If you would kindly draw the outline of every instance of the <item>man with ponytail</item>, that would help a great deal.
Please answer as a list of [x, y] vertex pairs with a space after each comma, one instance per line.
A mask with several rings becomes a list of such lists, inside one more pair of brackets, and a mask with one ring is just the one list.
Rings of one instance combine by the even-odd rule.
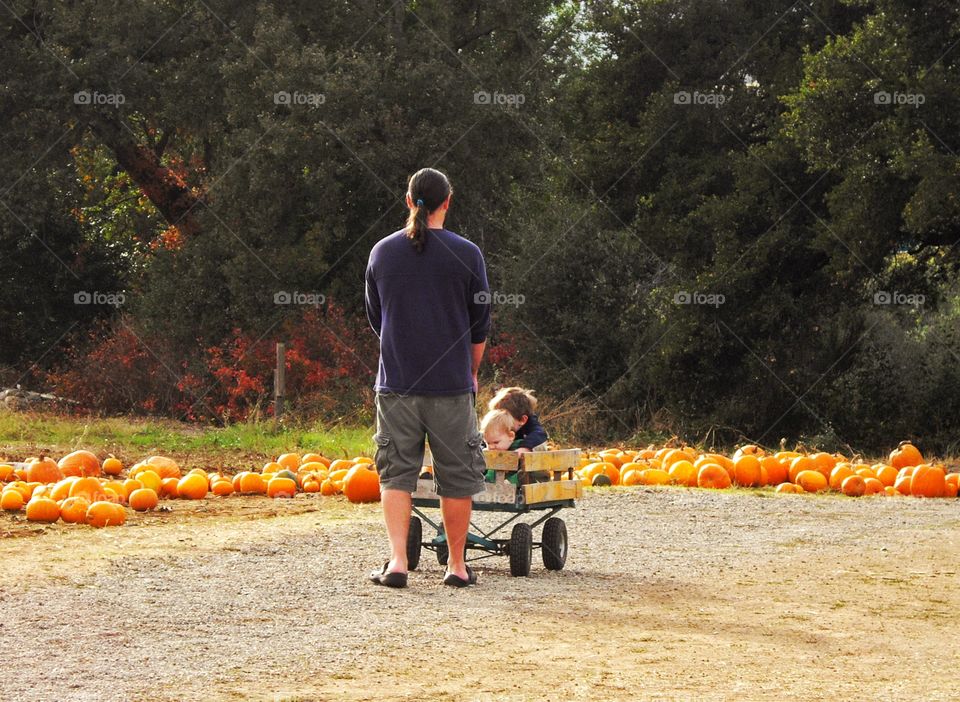
[[411, 500], [423, 462], [425, 439], [429, 439], [434, 462], [434, 475], [449, 552], [444, 584], [459, 587], [475, 584], [477, 576], [464, 561], [464, 548], [472, 507], [472, 496], [483, 491], [485, 467], [476, 417], [477, 374], [490, 325], [490, 295], [483, 256], [476, 245], [443, 227], [453, 191], [446, 176], [435, 169], [423, 168], [410, 177], [406, 197], [409, 214], [405, 228], [382, 239], [371, 250], [365, 276], [366, 315], [380, 342], [380, 359], [375, 387], [377, 418], [375, 462], [380, 476], [382, 505], [391, 551], [391, 559], [369, 577], [374, 583], [394, 587], [407, 586], [406, 544], [411, 512]]

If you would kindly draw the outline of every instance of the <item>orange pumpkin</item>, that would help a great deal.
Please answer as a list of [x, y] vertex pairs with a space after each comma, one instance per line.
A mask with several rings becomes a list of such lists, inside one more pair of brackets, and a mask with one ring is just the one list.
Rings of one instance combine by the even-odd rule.
[[85, 521], [87, 510], [90, 504], [85, 497], [78, 496], [65, 498], [60, 507], [60, 515], [62, 520], [67, 523], [82, 523]]
[[815, 465], [811, 458], [807, 456], [797, 456], [791, 460], [788, 473], [789, 479], [793, 483], [797, 484], [797, 477], [802, 471], [815, 470]]
[[277, 476], [270, 480], [267, 485], [267, 495], [272, 498], [293, 498], [297, 492], [297, 486], [296, 481], [288, 477], [281, 477]]
[[147, 466], [155, 471], [162, 478], [181, 477], [181, 470], [177, 462], [170, 458], [162, 456], [151, 456], [144, 462]]
[[340, 492], [340, 488], [331, 480], [328, 478], [323, 480], [321, 484], [321, 495], [326, 496], [332, 496], [337, 494]]
[[262, 475], [254, 472], [248, 472], [243, 474], [239, 482], [240, 486], [240, 492], [244, 494], [266, 494], [267, 485]]
[[697, 481], [698, 486], [702, 488], [719, 489], [729, 488], [732, 483], [730, 475], [724, 467], [715, 463], [707, 463], [700, 468], [698, 472]]
[[943, 467], [920, 464], [913, 471], [910, 482], [910, 494], [916, 497], [926, 497], [930, 498], [943, 497], [946, 491], [945, 474]]
[[849, 464], [845, 463], [838, 463], [833, 469], [830, 474], [828, 482], [830, 487], [835, 490], [841, 491], [843, 482], [851, 476], [856, 474]]
[[908, 441], [904, 441], [890, 454], [889, 461], [892, 466], [898, 470], [905, 467], [917, 466], [923, 463], [923, 458], [919, 450]]
[[26, 482], [51, 483], [55, 483], [60, 481], [64, 476], [58, 465], [52, 459], [41, 454], [40, 457], [29, 461], [26, 470]]
[[85, 520], [87, 524], [98, 528], [121, 525], [125, 522], [126, 516], [126, 512], [123, 506], [109, 501], [97, 501], [90, 504], [87, 510]]
[[[666, 485], [670, 480], [669, 473], [661, 468], [649, 468], [638, 472], [638, 483], [642, 485]], [[678, 461], [675, 465], [681, 461]]]
[[822, 473], [824, 477], [829, 478], [833, 469], [837, 463], [836, 457], [828, 453], [821, 452], [811, 455], [810, 459], [813, 463], [815, 469]]
[[845, 495], [858, 497], [864, 495], [866, 488], [866, 483], [863, 477], [857, 474], [853, 474], [848, 476], [842, 481], [841, 490]]
[[198, 500], [205, 497], [209, 489], [209, 484], [206, 474], [195, 473], [191, 473], [179, 480], [177, 487], [177, 493], [180, 498]]
[[799, 472], [796, 477], [795, 483], [802, 487], [805, 492], [819, 492], [827, 489], [828, 485], [827, 479], [821, 471], [810, 469]]
[[214, 481], [211, 487], [211, 491], [218, 496], [225, 496], [233, 494], [234, 488], [232, 481], [226, 478], [222, 478]]
[[788, 468], [783, 461], [775, 456], [766, 456], [761, 459], [761, 467], [767, 472], [767, 481], [769, 484], [778, 485], [788, 481], [789, 477]]
[[6, 464], [0, 464], [0, 482], [6, 482], [12, 480], [15, 474], [13, 466]]
[[877, 477], [885, 487], [892, 486], [895, 484], [898, 473], [897, 469], [891, 465], [881, 464], [875, 464], [874, 469]]
[[354, 466], [353, 462], [349, 460], [343, 459], [337, 459], [332, 462], [328, 469], [331, 474], [336, 471], [343, 470], [348, 470]]
[[865, 490], [864, 494], [868, 496], [878, 494], [885, 494], [885, 488], [881, 482], [876, 478], [868, 478], [870, 477], [864, 479], [865, 485]]
[[81, 496], [87, 499], [91, 504], [99, 500], [105, 499], [106, 494], [103, 486], [97, 478], [91, 477], [83, 477], [76, 480], [70, 487], [69, 496], [74, 497]]
[[0, 495], [0, 508], [7, 511], [18, 511], [24, 506], [25, 502], [24, 496], [20, 490], [13, 488], [5, 488]]
[[[689, 460], [680, 460], [672, 464], [668, 471], [670, 481], [678, 485], [689, 486], [696, 486], [698, 470]], [[639, 470], [643, 470], [642, 464], [627, 464], [632, 465], [641, 466]]]
[[175, 477], [163, 479], [162, 478], [160, 491], [157, 495], [167, 498], [178, 498], [178, 489], [179, 479]]
[[752, 453], [745, 453], [738, 458], [734, 460], [734, 480], [739, 486], [750, 487], [759, 486], [761, 483], [761, 461]]
[[79, 478], [75, 477], [67, 477], [54, 485], [51, 490], [49, 496], [53, 499], [58, 501], [63, 500], [69, 497], [69, 493], [72, 486]]
[[85, 450], [77, 450], [61, 458], [58, 465], [64, 476], [71, 476], [82, 477], [91, 476], [96, 477], [101, 474], [101, 465], [99, 459], [92, 452]]
[[103, 473], [107, 475], [114, 476], [120, 475], [123, 469], [123, 465], [121, 461], [111, 454], [103, 461], [101, 466]]
[[301, 455], [294, 453], [286, 453], [281, 455], [277, 458], [276, 463], [280, 464], [283, 468], [296, 472], [301, 463]]
[[776, 487], [775, 492], [783, 494], [796, 494], [796, 487], [793, 483], [787, 482], [783, 482]]
[[158, 498], [157, 493], [150, 489], [144, 488], [133, 490], [129, 497], [129, 504], [131, 508], [136, 511], [148, 511], [156, 508], [158, 504]]
[[342, 491], [349, 501], [354, 503], [373, 502], [380, 500], [380, 485], [378, 473], [367, 464], [359, 464], [352, 467], [344, 478]]
[[58, 521], [60, 517], [60, 505], [55, 501], [48, 497], [34, 497], [26, 504], [26, 517], [28, 521], [51, 523]]

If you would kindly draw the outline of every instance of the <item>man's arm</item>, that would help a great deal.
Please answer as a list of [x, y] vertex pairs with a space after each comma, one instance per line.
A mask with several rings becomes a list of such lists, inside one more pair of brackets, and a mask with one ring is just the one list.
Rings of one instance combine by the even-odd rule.
[[478, 392], [478, 371], [485, 350], [486, 340], [472, 344], [472, 349], [471, 370], [474, 386], [474, 392]]
[[381, 307], [379, 293], [369, 263], [368, 264], [365, 274], [365, 307], [368, 320], [371, 327], [378, 337], [380, 337], [382, 320], [381, 315]]

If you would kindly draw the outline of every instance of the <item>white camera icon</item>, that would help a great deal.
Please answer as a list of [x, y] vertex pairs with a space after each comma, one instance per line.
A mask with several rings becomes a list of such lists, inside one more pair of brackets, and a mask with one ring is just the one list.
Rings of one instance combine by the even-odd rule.
[[86, 291], [79, 291], [74, 294], [74, 304], [79, 304], [86, 305], [91, 304], [92, 300], [92, 294]]
[[674, 304], [680, 304], [684, 305], [691, 304], [692, 298], [691, 294], [686, 291], [682, 291], [675, 293], [673, 300]]
[[673, 94], [673, 98], [674, 104], [683, 105], [687, 105], [691, 104], [691, 93], [688, 91], [679, 91]]
[[291, 99], [291, 94], [286, 91], [279, 91], [274, 94], [274, 103], [278, 105], [290, 105], [292, 100]]
[[481, 91], [474, 93], [474, 100], [475, 104], [487, 105], [492, 103], [491, 94], [487, 91]]
[[492, 303], [492, 296], [490, 292], [486, 291], [480, 291], [474, 294], [474, 304], [483, 304], [487, 305]]
[[290, 304], [292, 300], [292, 297], [290, 293], [286, 291], [279, 291], [274, 294], [274, 304]]

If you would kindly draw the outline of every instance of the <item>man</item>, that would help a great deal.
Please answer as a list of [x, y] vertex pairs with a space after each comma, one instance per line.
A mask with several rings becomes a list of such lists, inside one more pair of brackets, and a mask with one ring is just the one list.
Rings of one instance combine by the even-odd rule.
[[380, 340], [380, 357], [376, 385], [377, 426], [375, 459], [380, 477], [382, 505], [391, 551], [390, 560], [370, 576], [373, 583], [394, 587], [407, 587], [406, 545], [414, 490], [422, 466], [425, 439], [429, 439], [434, 462], [434, 475], [449, 552], [444, 584], [460, 587], [476, 584], [476, 575], [464, 560], [464, 548], [472, 507], [472, 496], [483, 490], [485, 468], [476, 416], [477, 374], [490, 324], [490, 296], [483, 256], [476, 245], [442, 227], [453, 193], [447, 177], [438, 171], [426, 167], [409, 178], [406, 201], [410, 213], [406, 227], [380, 240], [371, 251], [365, 277], [367, 318]]

